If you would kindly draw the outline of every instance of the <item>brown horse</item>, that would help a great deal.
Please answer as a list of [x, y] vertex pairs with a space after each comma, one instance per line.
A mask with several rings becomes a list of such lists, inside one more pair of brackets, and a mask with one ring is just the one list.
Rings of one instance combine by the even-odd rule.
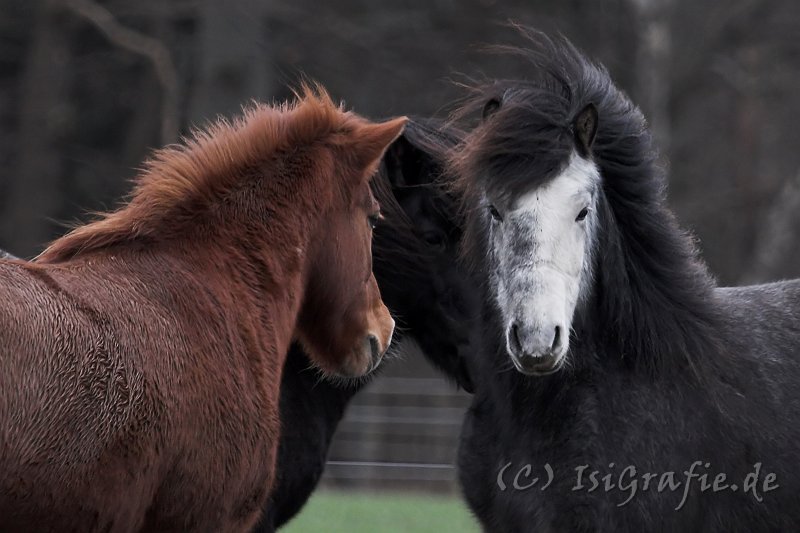
[[371, 269], [371, 225], [380, 214], [368, 184], [387, 146], [401, 133], [406, 119], [374, 124], [333, 104], [323, 89], [306, 90], [296, 103], [279, 107], [255, 106], [234, 123], [220, 123], [179, 146], [161, 150], [139, 176], [129, 203], [56, 241], [33, 263], [0, 259], [0, 531], [244, 531], [253, 526], [270, 490], [279, 432], [278, 401], [281, 371], [290, 342], [297, 338], [324, 373], [358, 377], [373, 369], [390, 341], [394, 323], [381, 300]]

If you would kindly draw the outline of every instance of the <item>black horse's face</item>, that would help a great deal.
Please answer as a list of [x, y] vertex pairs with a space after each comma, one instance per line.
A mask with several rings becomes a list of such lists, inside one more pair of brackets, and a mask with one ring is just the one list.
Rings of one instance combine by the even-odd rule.
[[[467, 391], [472, 392], [473, 385], [468, 368], [469, 352], [474, 328], [470, 327], [479, 308], [478, 294], [468, 281], [468, 275], [458, 261], [461, 230], [456, 224], [456, 201], [434, 180], [440, 172], [440, 165], [434, 157], [401, 138], [390, 150], [385, 160], [386, 172], [395, 199], [407, 222], [406, 231], [402, 234], [405, 244], [397, 242], [397, 228], [387, 228], [382, 232], [379, 226], [375, 234], [375, 269], [384, 299], [391, 310], [402, 310], [398, 318], [400, 336], [406, 330], [432, 362]], [[405, 248], [386, 257], [381, 252], [399, 244]], [[392, 223], [391, 215], [387, 213], [387, 224]], [[399, 264], [388, 264], [394, 258]], [[405, 257], [394, 257], [401, 252]]]
[[469, 326], [474, 320], [479, 304], [476, 291], [468, 282], [467, 274], [460, 266], [458, 258], [461, 229], [453, 223], [452, 202], [443, 201], [440, 192], [433, 186], [399, 193], [401, 204], [412, 220], [416, 220], [415, 233], [427, 252], [428, 279], [427, 290], [418, 295], [417, 308], [428, 310], [427, 316], [430, 332], [425, 339], [417, 339], [425, 352], [436, 351], [435, 357], [450, 367], [460, 385], [468, 392], [472, 392], [472, 383], [466, 366], [470, 347], [473, 343], [470, 337], [473, 331]]
[[[568, 354], [573, 317], [578, 303], [588, 292], [592, 277], [593, 251], [598, 222], [596, 207], [601, 176], [590, 152], [596, 131], [597, 115], [594, 105], [589, 105], [578, 114], [572, 124], [573, 140], [564, 135], [566, 128], [541, 120], [543, 125], [538, 124], [536, 115], [530, 116], [531, 132], [523, 128], [520, 135], [534, 136], [534, 132], [545, 132], [563, 141], [551, 144], [531, 141], [526, 156], [535, 163], [520, 167], [513, 179], [524, 186], [503, 189], [496, 184], [510, 181], [499, 171], [503, 166], [494, 166], [492, 173], [484, 172], [479, 204], [468, 216], [482, 216], [489, 275], [488, 284], [500, 315], [508, 355], [518, 371], [531, 376], [547, 375], [562, 369]], [[502, 104], [490, 99], [484, 111], [485, 129], [502, 129], [504, 121], [518, 120], [516, 114], [500, 113]], [[480, 144], [483, 138], [478, 134], [475, 143]]]
[[507, 352], [517, 370], [526, 375], [545, 375], [561, 369], [568, 351], [572, 319], [580, 297], [586, 294], [592, 276], [591, 269], [592, 244], [596, 230], [594, 201], [598, 178], [596, 169], [590, 161], [574, 155], [563, 171], [544, 185], [527, 192], [501, 211], [493, 202], [487, 202], [489, 260], [491, 264], [490, 286], [503, 320]]

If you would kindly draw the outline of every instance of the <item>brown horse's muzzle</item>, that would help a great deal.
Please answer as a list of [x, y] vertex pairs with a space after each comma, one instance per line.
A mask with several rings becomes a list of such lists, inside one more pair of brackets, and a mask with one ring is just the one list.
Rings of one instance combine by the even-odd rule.
[[367, 317], [367, 330], [366, 334], [355, 348], [348, 361], [338, 374], [346, 377], [359, 377], [368, 374], [378, 367], [391, 342], [395, 325], [395, 321], [379, 296], [374, 299]]

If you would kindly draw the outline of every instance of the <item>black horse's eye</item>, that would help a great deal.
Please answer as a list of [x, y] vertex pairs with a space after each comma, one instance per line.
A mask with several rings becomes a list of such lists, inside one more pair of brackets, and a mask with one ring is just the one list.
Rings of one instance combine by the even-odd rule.
[[488, 207], [489, 212], [493, 219], [499, 222], [503, 221], [502, 217], [499, 212], [496, 208], [495, 206], [490, 204]]
[[430, 232], [425, 232], [422, 236], [423, 241], [432, 248], [439, 250], [443, 250], [446, 246], [446, 239], [445, 235], [441, 232], [435, 231], [428, 231]]
[[383, 219], [383, 217], [379, 212], [368, 216], [368, 220], [371, 228], [375, 229], [378, 224], [379, 221]]
[[490, 98], [486, 103], [482, 111], [482, 118], [485, 120], [495, 113], [501, 106], [501, 102], [499, 98]]
[[578, 214], [575, 220], [578, 222], [582, 221], [587, 217], [589, 212], [589, 208], [588, 207], [584, 207]]

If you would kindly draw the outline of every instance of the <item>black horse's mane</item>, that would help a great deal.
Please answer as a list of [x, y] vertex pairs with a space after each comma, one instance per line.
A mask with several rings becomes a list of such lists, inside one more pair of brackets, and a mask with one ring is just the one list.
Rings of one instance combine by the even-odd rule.
[[598, 111], [598, 130], [591, 154], [600, 171], [602, 184], [598, 203], [599, 231], [595, 245], [594, 296], [576, 312], [575, 324], [591, 336], [591, 342], [603, 343], [605, 354], [615, 350], [630, 364], [643, 365], [655, 371], [667, 368], [695, 367], [715, 358], [707, 356], [720, 350], [718, 315], [713, 296], [714, 281], [701, 261], [693, 239], [680, 228], [666, 204], [666, 177], [643, 114], [613, 82], [604, 67], [589, 60], [564, 37], [553, 39], [537, 31], [520, 28], [529, 45], [525, 48], [501, 47], [496, 51], [521, 56], [531, 65], [532, 77], [526, 80], [493, 80], [472, 85], [470, 95], [454, 116], [458, 122], [484, 109], [484, 118], [451, 154], [449, 165], [462, 199], [467, 248], [463, 252], [472, 263], [484, 262], [483, 238], [487, 215], [479, 207], [484, 190], [498, 202], [509, 199], [548, 180], [565, 167], [576, 146], [572, 127], [578, 113], [591, 103]]

